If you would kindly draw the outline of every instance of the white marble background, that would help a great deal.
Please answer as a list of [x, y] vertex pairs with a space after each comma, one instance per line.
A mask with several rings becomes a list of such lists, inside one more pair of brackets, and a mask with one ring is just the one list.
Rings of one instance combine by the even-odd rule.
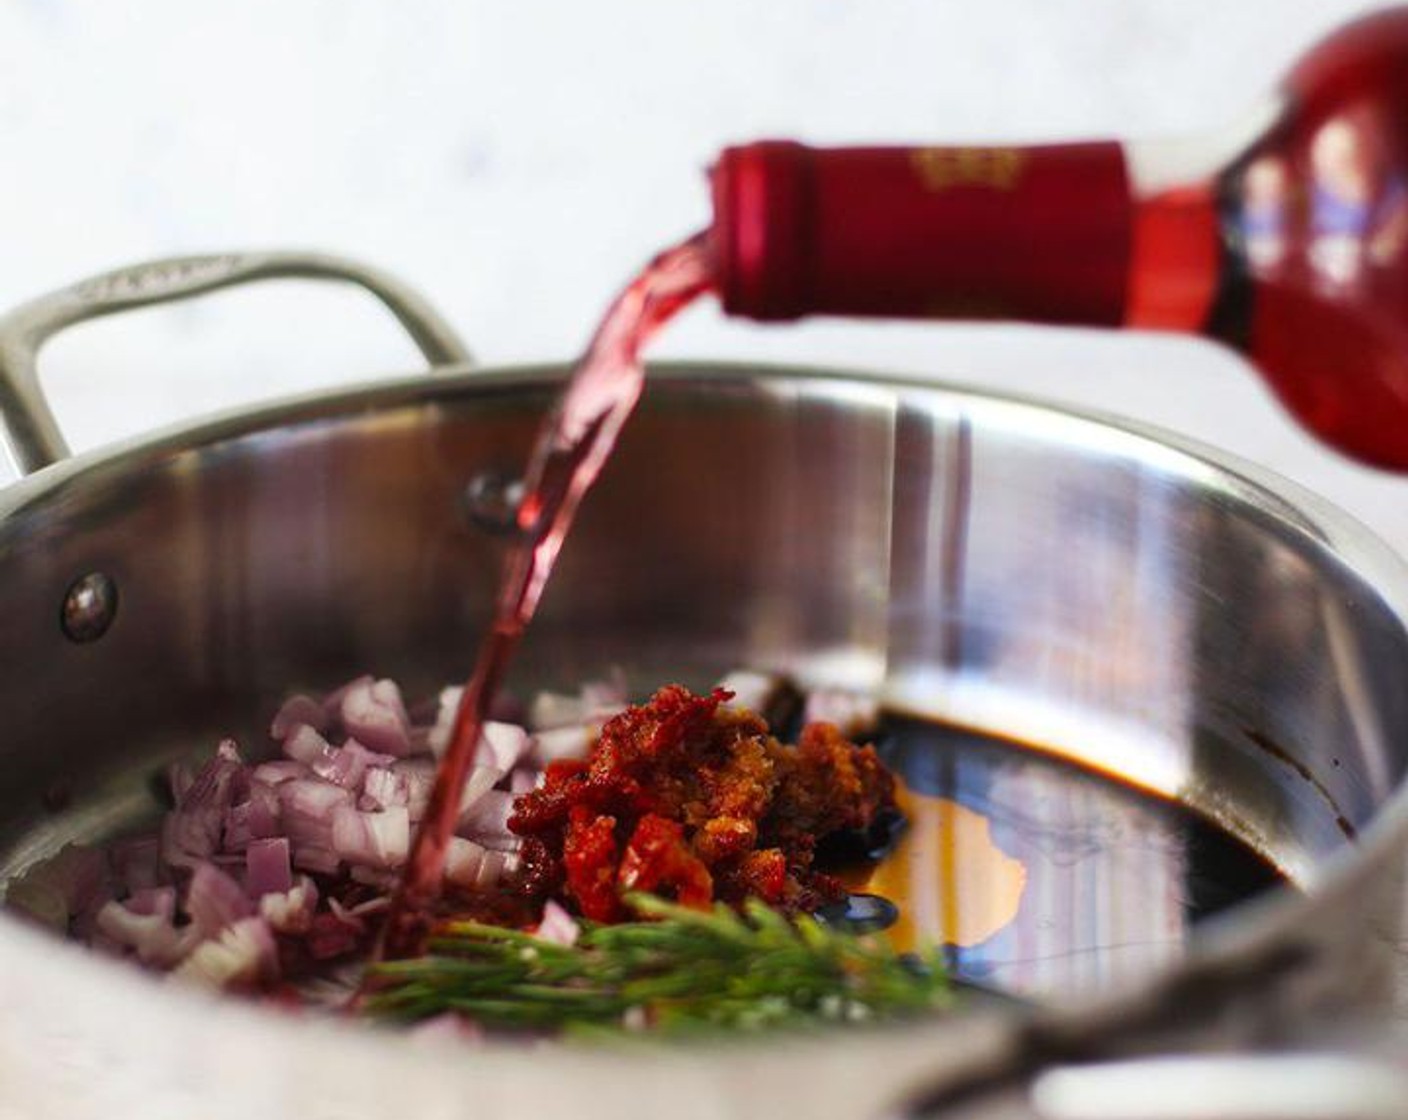
[[[99, 270], [160, 255], [246, 247], [313, 246], [366, 257], [422, 285], [488, 363], [571, 357], [614, 288], [653, 250], [705, 222], [703, 168], [720, 144], [770, 133], [820, 141], [1017, 139], [1176, 133], [1215, 126], [1248, 102], [1316, 35], [1367, 5], [1343, 0], [244, 0], [0, 0], [0, 304], [9, 304]], [[1197, 341], [1012, 327], [818, 323], [783, 329], [728, 323], [711, 307], [696, 310], [658, 346], [659, 355], [767, 358], [909, 371], [1036, 393], [1143, 418], [1234, 448], [1337, 499], [1408, 553], [1408, 483], [1350, 465], [1297, 433], [1237, 358]], [[224, 406], [416, 367], [414, 351], [364, 298], [347, 290], [279, 284], [78, 328], [45, 351], [44, 376], [71, 441], [80, 449]]]

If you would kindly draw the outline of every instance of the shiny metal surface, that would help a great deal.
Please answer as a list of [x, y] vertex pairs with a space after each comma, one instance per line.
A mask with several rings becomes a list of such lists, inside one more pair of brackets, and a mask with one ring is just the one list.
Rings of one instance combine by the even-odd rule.
[[[519, 664], [522, 685], [568, 684], [616, 662], [638, 689], [670, 677], [703, 684], [737, 664], [784, 668], [810, 682], [873, 687], [899, 706], [1019, 741], [1198, 807], [1256, 846], [1306, 889], [1253, 903], [1149, 968], [1032, 1012], [1005, 1009], [842, 1040], [656, 1055], [556, 1054], [550, 1061], [501, 1048], [461, 1055], [207, 1002], [86, 957], [1, 915], [0, 1086], [37, 1116], [208, 1115], [493, 1115], [590, 1106], [602, 1115], [771, 1116], [784, 1106], [818, 1119], [867, 1116], [917, 1094], [931, 1100], [1041, 1055], [1093, 1055], [1123, 1046], [1256, 1042], [1296, 1017], [1383, 997], [1399, 922], [1408, 748], [1408, 585], [1402, 565], [1349, 520], [1285, 485], [1171, 440], [1017, 401], [860, 375], [683, 364], [655, 369], [640, 413], [587, 506]], [[166, 759], [232, 731], [250, 734], [288, 687], [325, 687], [367, 669], [401, 678], [414, 693], [459, 675], [490, 606], [498, 545], [465, 521], [464, 483], [484, 470], [515, 471], [560, 369], [400, 382], [258, 410], [48, 468], [0, 496], [0, 697], [8, 727], [0, 746], [0, 875], [13, 874], [70, 838], [98, 836], [151, 809], [146, 777]], [[117, 580], [123, 606], [100, 641], [75, 646], [54, 623], [72, 579], [98, 569]], [[52, 813], [42, 794], [66, 782], [69, 806]]]
[[298, 278], [357, 284], [382, 302], [406, 330], [432, 366], [469, 361], [469, 353], [455, 332], [419, 294], [382, 270], [349, 259], [308, 251], [265, 251], [162, 259], [134, 265], [94, 277], [39, 297], [9, 312], [0, 322], [0, 439], [19, 472], [26, 475], [70, 454], [38, 381], [36, 362], [39, 350], [54, 334], [80, 322], [128, 310], [201, 295], [225, 288], [269, 279]]

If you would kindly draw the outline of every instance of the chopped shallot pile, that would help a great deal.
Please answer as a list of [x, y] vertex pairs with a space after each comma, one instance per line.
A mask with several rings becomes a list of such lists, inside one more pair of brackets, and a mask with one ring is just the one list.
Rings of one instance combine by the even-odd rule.
[[[171, 804], [157, 829], [94, 848], [70, 846], [11, 884], [7, 902], [104, 952], [205, 985], [336, 1007], [354, 991], [429, 796], [438, 754], [445, 747], [461, 690], [446, 688], [436, 703], [409, 710], [396, 682], [366, 675], [323, 697], [292, 695], [273, 716], [267, 741], [246, 748], [227, 738], [199, 767], [178, 763], [167, 774]], [[528, 929], [569, 944], [576, 934], [575, 914], [616, 921], [609, 885], [586, 886], [588, 875], [619, 875], [619, 888], [640, 887], [642, 860], [670, 863], [681, 903], [711, 902], [710, 880], [730, 902], [751, 894], [792, 909], [829, 889], [810, 867], [813, 830], [861, 826], [892, 805], [892, 782], [871, 751], [842, 740], [875, 720], [874, 707], [852, 695], [818, 692], [806, 697], [802, 718], [829, 721], [806, 729], [800, 748], [783, 747], [747, 709], [765, 712], [786, 691], [778, 678], [735, 672], [709, 698], [664, 688], [649, 705], [628, 708], [624, 681], [590, 682], [574, 696], [543, 693], [527, 705], [500, 704], [501, 720], [487, 724], [463, 792], [459, 825], [445, 864], [448, 905], [481, 920]], [[606, 852], [592, 868], [574, 855], [589, 838]], [[850, 802], [828, 793], [833, 774], [847, 778]], [[631, 847], [649, 833], [650, 847]]]

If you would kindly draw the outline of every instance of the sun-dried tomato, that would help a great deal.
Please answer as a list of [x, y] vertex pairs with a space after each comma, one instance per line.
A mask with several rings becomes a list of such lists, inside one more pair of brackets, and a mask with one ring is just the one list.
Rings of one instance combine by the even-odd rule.
[[522, 890], [541, 899], [559, 890], [585, 917], [604, 922], [625, 917], [619, 895], [625, 890], [649, 890], [697, 907], [717, 899], [736, 904], [753, 895], [781, 908], [808, 909], [841, 896], [841, 884], [811, 867], [817, 840], [835, 831], [867, 828], [882, 810], [893, 808], [893, 780], [871, 748], [852, 745], [831, 724], [808, 725], [796, 747], [780, 744], [757, 715], [723, 706], [731, 695], [721, 690], [700, 697], [677, 685], [660, 689], [648, 704], [631, 708], [607, 723], [587, 760], [549, 766], [541, 787], [517, 799], [509, 827], [526, 838]]
[[612, 922], [620, 918], [621, 904], [616, 882], [617, 845], [615, 837], [616, 821], [614, 817], [594, 815], [589, 807], [581, 804], [573, 806], [563, 846], [563, 859], [566, 875], [566, 885], [585, 917], [601, 922]]
[[617, 877], [621, 890], [642, 891], [670, 896], [684, 906], [707, 909], [713, 900], [713, 880], [707, 867], [689, 848], [681, 824], [649, 813], [641, 818], [625, 850]]
[[773, 848], [751, 852], [742, 860], [737, 876], [749, 893], [773, 905], [784, 900], [787, 882], [787, 862], [780, 849]]

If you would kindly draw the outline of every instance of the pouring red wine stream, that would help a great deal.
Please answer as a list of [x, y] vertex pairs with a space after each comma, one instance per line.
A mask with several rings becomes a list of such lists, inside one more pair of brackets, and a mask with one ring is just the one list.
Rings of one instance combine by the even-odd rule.
[[481, 645], [473, 672], [458, 707], [452, 732], [383, 935], [381, 956], [394, 959], [419, 953], [441, 887], [446, 853], [460, 809], [460, 795], [488, 712], [524, 630], [532, 618], [583, 496], [596, 480], [643, 389], [642, 347], [662, 326], [712, 286], [706, 241], [701, 234], [656, 257], [615, 301], [538, 434], [525, 479], [524, 494], [515, 514], [515, 540], [506, 559], [492, 625]]

